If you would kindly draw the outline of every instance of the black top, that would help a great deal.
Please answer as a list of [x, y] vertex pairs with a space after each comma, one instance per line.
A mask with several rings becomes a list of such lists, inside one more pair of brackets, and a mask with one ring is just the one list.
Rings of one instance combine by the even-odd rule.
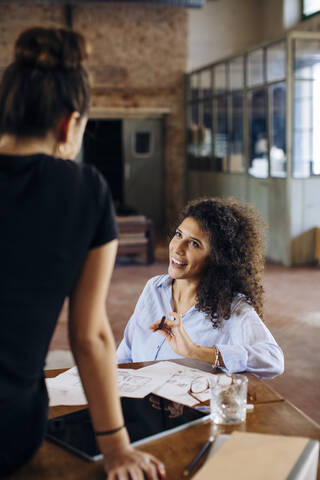
[[94, 167], [65, 160], [58, 159], [42, 154], [27, 156], [0, 155], [0, 320], [1, 324], [0, 339], [0, 401], [21, 395], [25, 389], [33, 386], [40, 381], [48, 347], [63, 301], [71, 292], [86, 257], [88, 250], [106, 243], [117, 237], [117, 233], [111, 197], [106, 183]]

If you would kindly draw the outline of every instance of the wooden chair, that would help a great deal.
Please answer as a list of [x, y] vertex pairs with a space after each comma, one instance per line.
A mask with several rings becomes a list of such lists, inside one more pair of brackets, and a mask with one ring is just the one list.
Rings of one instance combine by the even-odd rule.
[[142, 215], [132, 215], [128, 216], [116, 216], [119, 233], [119, 241], [118, 256], [124, 255], [129, 256], [144, 254], [146, 258], [146, 263], [150, 264], [154, 262], [154, 233], [153, 222]]

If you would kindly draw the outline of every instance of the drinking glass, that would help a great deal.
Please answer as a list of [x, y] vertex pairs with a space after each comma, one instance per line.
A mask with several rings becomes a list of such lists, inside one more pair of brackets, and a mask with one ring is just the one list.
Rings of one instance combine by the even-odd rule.
[[233, 374], [231, 375], [216, 375], [210, 380], [211, 402], [211, 418], [215, 424], [222, 424], [226, 425], [231, 424], [237, 424], [246, 420], [247, 388], [248, 380], [246, 376], [238, 374]]

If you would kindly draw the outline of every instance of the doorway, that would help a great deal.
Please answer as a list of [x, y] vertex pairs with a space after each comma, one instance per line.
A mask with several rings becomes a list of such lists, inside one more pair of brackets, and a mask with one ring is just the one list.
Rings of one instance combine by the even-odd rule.
[[88, 163], [94, 165], [102, 174], [107, 181], [110, 188], [114, 203], [118, 207], [123, 204], [123, 163], [122, 140], [122, 120], [90, 119], [87, 124], [83, 141], [83, 159], [84, 163]]
[[163, 119], [159, 118], [134, 119], [130, 118], [120, 119], [92, 119], [88, 121], [80, 154], [78, 160], [94, 165], [102, 174], [108, 182], [116, 209], [118, 215], [142, 214], [151, 219], [157, 231], [164, 227], [165, 219], [164, 172]]

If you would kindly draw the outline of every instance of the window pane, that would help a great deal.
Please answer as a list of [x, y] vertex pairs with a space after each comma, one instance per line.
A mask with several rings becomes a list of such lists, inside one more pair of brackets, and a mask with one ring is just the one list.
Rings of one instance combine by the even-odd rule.
[[320, 91], [320, 59], [319, 55], [320, 47], [320, 40], [295, 40], [294, 44], [295, 48], [294, 69], [295, 78], [294, 91], [294, 111], [293, 166], [293, 175], [296, 177], [306, 177], [312, 174], [320, 174]]
[[215, 170], [227, 172], [227, 143], [228, 139], [227, 104], [227, 96], [220, 96], [215, 98], [215, 125], [214, 146]]
[[199, 76], [196, 72], [196, 74], [192, 74], [190, 77], [190, 90], [191, 96], [190, 100], [194, 101], [198, 101], [199, 99]]
[[243, 88], [244, 63], [244, 59], [243, 57], [239, 57], [229, 62], [230, 76], [230, 89], [233, 90], [238, 90]]
[[281, 84], [270, 86], [270, 175], [274, 177], [286, 177], [286, 99], [286, 90], [285, 83], [281, 83]]
[[143, 155], [150, 154], [151, 148], [151, 137], [150, 132], [136, 132], [135, 137], [135, 153]]
[[285, 42], [279, 42], [267, 48], [266, 55], [267, 53], [267, 81], [269, 82], [279, 80], [283, 80], [285, 77], [286, 63]]
[[267, 118], [266, 114], [267, 108], [267, 96], [265, 88], [253, 92], [249, 92], [248, 96], [249, 108], [249, 133], [250, 145], [249, 158], [250, 162], [249, 173], [253, 176], [261, 178], [266, 178], [268, 175], [268, 163], [267, 154], [268, 150], [267, 137]]
[[188, 111], [188, 137], [187, 142], [188, 140], [188, 146], [187, 150], [188, 152], [188, 156], [197, 157], [199, 148], [199, 131], [200, 127], [199, 122], [199, 105], [200, 104], [196, 103], [189, 106]]
[[230, 172], [237, 173], [244, 171], [244, 154], [243, 131], [243, 96], [242, 92], [234, 92], [231, 97], [231, 141], [230, 164]]
[[199, 103], [193, 103], [192, 106], [192, 123], [195, 124], [199, 125]]
[[227, 88], [226, 66], [226, 64], [225, 63], [215, 66], [214, 69], [214, 93], [217, 94], [225, 93]]
[[299, 39], [294, 41], [294, 72], [295, 78], [300, 79], [310, 79], [314, 78], [314, 66], [320, 62], [319, 56], [320, 46], [320, 40], [301, 40]]
[[211, 96], [212, 94], [212, 72], [210, 68], [209, 70], [205, 70], [200, 73], [200, 78], [201, 94], [202, 98], [207, 98]]
[[187, 134], [187, 150], [188, 156], [193, 155], [194, 155], [194, 148], [192, 130], [192, 124], [193, 126], [192, 119], [192, 105], [189, 105], [187, 109], [187, 123], [188, 127]]
[[248, 86], [252, 86], [259, 85], [264, 83], [264, 79], [263, 56], [263, 49], [259, 49], [249, 53], [247, 59], [247, 82]]
[[313, 100], [312, 96], [313, 86], [311, 80], [303, 80], [299, 81], [295, 81], [294, 94], [294, 108], [293, 149], [293, 176], [302, 178], [310, 176], [310, 167], [312, 159], [313, 127], [313, 117], [312, 113], [313, 107]]
[[313, 145], [312, 168], [312, 173], [319, 175], [320, 173], [320, 134], [319, 136], [320, 128], [320, 62], [314, 65], [313, 71], [314, 75], [313, 90], [313, 125], [314, 129], [313, 134]]
[[210, 157], [212, 154], [212, 103], [211, 99], [206, 99], [203, 103], [203, 107], [202, 111], [203, 113], [202, 124], [200, 134], [199, 155], [203, 157]]
[[319, 0], [303, 0], [303, 15], [306, 16], [312, 15], [320, 11], [320, 4]]

